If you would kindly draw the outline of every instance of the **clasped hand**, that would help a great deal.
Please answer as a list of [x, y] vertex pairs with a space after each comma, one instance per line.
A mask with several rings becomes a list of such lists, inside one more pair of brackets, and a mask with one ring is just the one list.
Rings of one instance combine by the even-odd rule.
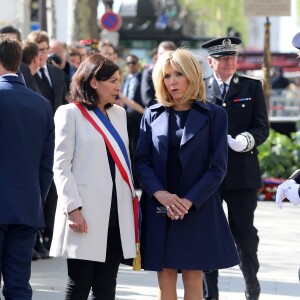
[[179, 198], [176, 194], [172, 194], [166, 191], [159, 191], [155, 193], [155, 197], [167, 210], [167, 215], [170, 219], [175, 220], [181, 219], [182, 220], [189, 210], [192, 205], [191, 201], [185, 198]]
[[75, 232], [82, 233], [87, 233], [88, 228], [87, 223], [84, 218], [81, 212], [77, 209], [69, 213], [68, 222], [70, 229], [74, 230]]
[[276, 203], [279, 209], [280, 208], [281, 210], [283, 201], [286, 197], [293, 205], [299, 205], [300, 203], [299, 190], [299, 184], [296, 183], [295, 180], [291, 179], [288, 180], [278, 186], [276, 194]]

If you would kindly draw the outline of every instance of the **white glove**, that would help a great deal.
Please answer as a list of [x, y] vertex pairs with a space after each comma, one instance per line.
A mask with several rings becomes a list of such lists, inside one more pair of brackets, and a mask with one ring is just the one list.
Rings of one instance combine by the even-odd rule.
[[231, 149], [237, 152], [241, 152], [245, 150], [247, 147], [248, 143], [246, 137], [242, 135], [237, 135], [237, 136], [234, 140], [231, 135], [228, 135], [227, 138], [229, 146]]
[[288, 180], [278, 186], [276, 194], [276, 203], [279, 209], [280, 208], [281, 210], [282, 206], [282, 202], [286, 197], [293, 205], [297, 205], [300, 204], [300, 199], [298, 191], [299, 191], [299, 185], [293, 179], [289, 179], [291, 180]]
[[294, 205], [298, 205], [300, 204], [299, 189], [299, 184], [298, 184], [293, 180], [288, 180], [290, 181], [294, 181], [289, 187], [289, 189], [285, 192], [286, 196], [287, 199]]
[[277, 187], [276, 196], [276, 204], [279, 209], [283, 208], [282, 207], [282, 203], [285, 198], [286, 198], [285, 191], [287, 189], [288, 189], [287, 185], [287, 181], [285, 181], [285, 182], [281, 184]]

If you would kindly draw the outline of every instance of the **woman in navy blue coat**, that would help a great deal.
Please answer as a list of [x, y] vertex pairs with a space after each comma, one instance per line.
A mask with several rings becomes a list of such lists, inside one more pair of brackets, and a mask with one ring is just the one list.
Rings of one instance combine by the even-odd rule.
[[143, 187], [143, 193], [141, 199], [142, 214], [141, 241], [142, 265], [144, 269], [158, 272], [159, 291], [161, 300], [170, 300], [177, 299], [176, 290], [176, 283], [178, 270], [182, 270], [182, 276], [185, 289], [185, 300], [199, 299], [202, 294], [202, 270], [211, 270], [231, 267], [239, 263], [237, 252], [221, 203], [217, 190], [225, 175], [227, 164], [227, 117], [223, 109], [213, 104], [205, 102], [205, 91], [200, 63], [189, 51], [182, 49], [166, 52], [158, 61], [153, 71], [153, 79], [158, 103], [148, 108], [142, 119], [140, 136], [135, 155], [135, 167], [136, 173]]

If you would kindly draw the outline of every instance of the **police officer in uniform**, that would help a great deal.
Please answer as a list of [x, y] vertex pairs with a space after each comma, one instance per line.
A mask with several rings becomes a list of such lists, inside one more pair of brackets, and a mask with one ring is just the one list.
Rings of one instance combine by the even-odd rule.
[[[260, 286], [257, 276], [259, 265], [257, 254], [259, 239], [257, 230], [254, 226], [254, 213], [257, 206], [257, 190], [262, 186], [258, 157], [257, 146], [265, 142], [269, 134], [269, 126], [265, 98], [260, 80], [247, 77], [236, 73], [237, 64], [238, 46], [241, 42], [240, 38], [232, 37], [222, 37], [205, 42], [201, 47], [208, 51], [208, 63], [213, 70], [213, 75], [205, 79], [207, 100], [217, 104], [224, 108], [228, 115], [228, 164], [227, 173], [220, 188], [221, 199], [225, 200], [228, 208], [228, 220], [240, 257], [240, 267], [244, 277], [246, 286], [245, 295], [247, 300], [258, 300], [260, 293]], [[204, 299], [219, 300], [218, 283], [218, 269], [204, 275]]]
[[[288, 199], [293, 205], [300, 205], [300, 169], [297, 169], [288, 179], [288, 180], [278, 186], [276, 194], [276, 203], [279, 208], [282, 208], [282, 203], [284, 199]], [[300, 32], [293, 37], [292, 42], [293, 46], [299, 50], [300, 50]], [[299, 267], [298, 274], [299, 280], [300, 282], [300, 269]], [[300, 51], [298, 51], [298, 58], [300, 58]]]

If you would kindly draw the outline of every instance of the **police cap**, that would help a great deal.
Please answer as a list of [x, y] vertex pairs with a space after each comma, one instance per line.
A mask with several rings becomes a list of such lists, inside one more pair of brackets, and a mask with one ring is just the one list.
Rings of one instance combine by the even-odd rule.
[[240, 38], [234, 37], [221, 37], [223, 38], [218, 38], [210, 40], [202, 44], [202, 48], [206, 49], [207, 50], [209, 55], [215, 57], [225, 56], [229, 56], [231, 55], [233, 56], [238, 54], [238, 46], [241, 42]]

